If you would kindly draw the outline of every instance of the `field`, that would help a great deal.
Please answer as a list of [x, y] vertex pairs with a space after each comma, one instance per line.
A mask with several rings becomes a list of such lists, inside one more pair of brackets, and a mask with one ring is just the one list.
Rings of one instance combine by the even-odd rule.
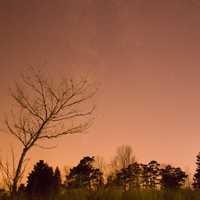
[[[39, 197], [29, 198], [31, 197], [25, 198], [22, 193], [22, 195], [17, 199], [20, 200], [32, 200], [30, 199], [39, 200], [200, 200], [200, 191], [193, 191], [189, 189], [186, 189], [174, 191], [133, 191], [123, 192], [122, 190], [118, 189], [101, 189], [95, 192], [93, 192], [85, 190], [77, 189], [73, 189], [75, 190], [64, 190], [60, 191], [59, 195], [52, 197], [53, 196], [47, 197]], [[6, 200], [10, 198], [8, 198], [1, 196], [0, 200]]]
[[57, 200], [63, 200], [67, 199], [74, 200], [200, 200], [200, 192], [198, 191], [187, 190], [171, 191], [135, 191], [123, 192], [122, 190], [116, 189], [103, 189], [105, 190], [100, 190], [96, 192], [89, 192], [82, 190], [72, 190], [65, 192], [57, 198], [59, 199]]

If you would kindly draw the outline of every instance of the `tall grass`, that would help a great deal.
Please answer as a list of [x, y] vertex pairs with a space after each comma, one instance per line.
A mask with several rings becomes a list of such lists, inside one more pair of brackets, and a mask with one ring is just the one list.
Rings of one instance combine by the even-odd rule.
[[[105, 188], [97, 191], [90, 191], [82, 189], [74, 189], [68, 190], [62, 189], [59, 194], [55, 197], [51, 197], [47, 198], [43, 197], [33, 198], [28, 197], [26, 198], [22, 196], [17, 199], [19, 200], [32, 200], [30, 199], [39, 200], [200, 200], [200, 191], [194, 191], [189, 189], [177, 190], [171, 191], [173, 190], [164, 191], [148, 190], [140, 190], [123, 192], [123, 190], [115, 188]], [[5, 196], [1, 196], [1, 193], [0, 195], [0, 200], [10, 200]]]
[[[189, 190], [170, 191], [148, 191], [142, 190], [144, 191], [134, 191], [122, 192], [121, 190], [121, 195], [117, 195], [118, 198], [112, 198], [108, 197], [107, 199], [104, 200], [110, 199], [109, 200], [113, 199], [112, 200], [134, 200], [200, 200], [200, 192], [196, 192]], [[116, 193], [117, 192], [115, 192], [111, 190], [109, 194]], [[105, 198], [101, 198], [102, 200]], [[102, 196], [104, 196], [103, 194]], [[106, 194], [106, 191], [105, 192]]]

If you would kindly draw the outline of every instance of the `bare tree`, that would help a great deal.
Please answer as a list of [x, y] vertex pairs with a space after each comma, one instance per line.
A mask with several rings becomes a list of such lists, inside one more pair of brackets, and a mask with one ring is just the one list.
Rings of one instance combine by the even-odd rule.
[[15, 166], [14, 159], [15, 161], [14, 156], [14, 151], [11, 151], [12, 159], [11, 157], [12, 166], [10, 166], [10, 164], [8, 160], [7, 161], [3, 163], [2, 159], [1, 161], [0, 159], [0, 171], [2, 178], [2, 182], [3, 180], [4, 185], [7, 189], [11, 190], [12, 186], [12, 181], [14, 176]]
[[107, 178], [110, 174], [111, 169], [110, 162], [109, 164], [105, 162], [107, 161], [104, 160], [104, 157], [98, 155], [96, 156], [95, 157], [95, 167], [99, 169], [100, 169], [100, 170], [103, 174], [104, 179], [104, 183], [106, 182]]
[[112, 168], [113, 166], [114, 170], [118, 170], [123, 168], [127, 168], [129, 164], [133, 163], [135, 160], [135, 156], [134, 158], [131, 146], [125, 145], [121, 145], [123, 146], [119, 146], [117, 149], [116, 155], [112, 161]]
[[[30, 70], [25, 72], [21, 76], [20, 82], [16, 83], [14, 90], [11, 90], [11, 96], [15, 103], [14, 112], [11, 112], [11, 115], [4, 120], [9, 134], [13, 135], [18, 140], [22, 147], [22, 150], [16, 165], [11, 187], [11, 193], [15, 195], [23, 170], [24, 162], [30, 149], [35, 146], [41, 146], [41, 142], [61, 137], [62, 136], [70, 134], [80, 133], [86, 130], [91, 125], [91, 114], [93, 113], [94, 107], [87, 106], [83, 108], [82, 105], [89, 102], [88, 101], [96, 92], [86, 79], [78, 81], [71, 80], [63, 80], [58, 84], [56, 84], [39, 71], [32, 68]], [[82, 110], [87, 110], [86, 112]]]
[[101, 172], [104, 172], [106, 167], [106, 164], [103, 157], [97, 155], [96, 157], [95, 155], [95, 164], [94, 164], [96, 168], [100, 169]]

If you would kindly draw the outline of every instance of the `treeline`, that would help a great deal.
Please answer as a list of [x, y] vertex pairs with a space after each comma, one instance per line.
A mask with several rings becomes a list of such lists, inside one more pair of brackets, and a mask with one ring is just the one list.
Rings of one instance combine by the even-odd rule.
[[[68, 172], [66, 172], [62, 181], [61, 172], [57, 166], [55, 170], [42, 160], [38, 161], [34, 166], [32, 171], [28, 175], [26, 183], [19, 186], [16, 199], [57, 199], [57, 197], [64, 193], [78, 189], [94, 192], [104, 189], [111, 189], [115, 190], [118, 189], [125, 192], [130, 191], [171, 191], [183, 189], [189, 189], [194, 191], [200, 189], [200, 152], [197, 156], [197, 168], [193, 178], [192, 189], [188, 184], [186, 187], [186, 182], [188, 175], [179, 167], [174, 167], [170, 165], [161, 166], [157, 161], [153, 160], [146, 164], [136, 162], [132, 155], [130, 147], [124, 146], [118, 148], [117, 154], [113, 160], [112, 169], [107, 176], [104, 172], [106, 166], [104, 166], [103, 161], [94, 157], [86, 156], [81, 159], [77, 166], [72, 167]], [[0, 193], [5, 195], [5, 200], [9, 195], [9, 194], [2, 191]]]
[[103, 172], [98, 168], [95, 167], [95, 158], [87, 156], [80, 160], [80, 163], [76, 166], [70, 169], [69, 173], [66, 175], [63, 184], [61, 180], [61, 174], [58, 166], [54, 172], [53, 168], [46, 163], [42, 160], [36, 163], [32, 171], [28, 176], [26, 185], [21, 184], [18, 191], [19, 196], [24, 196], [28, 198], [35, 198], [39, 197], [48, 198], [56, 197], [61, 189], [67, 189], [65, 190], [76, 189], [84, 189], [92, 191], [96, 191], [102, 188], [120, 188], [125, 191], [132, 190], [138, 190], [142, 189], [147, 190], [152, 190], [159, 189], [159, 185], [163, 189], [179, 189], [184, 183], [187, 176], [180, 168], [176, 168], [168, 165], [164, 168], [160, 168], [159, 162], [152, 161], [147, 164], [140, 164], [136, 162], [129, 164], [127, 168], [123, 168], [112, 173], [106, 179], [103, 175]]

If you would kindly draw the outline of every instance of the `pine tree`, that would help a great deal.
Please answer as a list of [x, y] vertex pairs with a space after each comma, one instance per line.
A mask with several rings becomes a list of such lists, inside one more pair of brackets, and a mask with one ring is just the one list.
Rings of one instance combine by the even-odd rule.
[[56, 167], [53, 178], [53, 187], [55, 191], [56, 195], [59, 191], [59, 187], [60, 188], [62, 182], [61, 179], [61, 175], [60, 171], [58, 167]]
[[200, 189], [200, 151], [196, 157], [196, 166], [197, 164], [196, 173], [194, 175], [193, 184], [192, 184], [195, 189]]
[[94, 168], [93, 164], [94, 162], [94, 157], [92, 157], [86, 156], [88, 157], [84, 157], [77, 166], [70, 169], [70, 172], [68, 176], [66, 177], [67, 179], [68, 186], [71, 188], [80, 188], [97, 189], [103, 182], [103, 175], [101, 171], [97, 168]]
[[114, 186], [121, 187], [125, 190], [124, 191], [132, 189], [138, 189], [140, 188], [140, 184], [141, 168], [140, 164], [136, 162], [129, 164], [127, 168], [122, 168], [121, 170], [117, 171], [113, 174], [110, 175], [107, 180], [107, 186]]
[[149, 185], [148, 185], [150, 189], [156, 189], [157, 186], [159, 182], [160, 170], [159, 168], [160, 164], [156, 161], [152, 160], [154, 161], [150, 161], [148, 164], [149, 176]]
[[167, 165], [164, 169], [161, 169], [161, 179], [160, 184], [161, 182], [161, 187], [164, 189], [179, 189], [185, 182], [185, 178], [186, 180], [187, 176], [185, 172], [181, 170], [181, 168], [177, 167], [179, 168], [172, 167], [171, 165]]
[[28, 177], [26, 190], [27, 194], [31, 197], [35, 197], [46, 196], [52, 195], [54, 183], [54, 173], [52, 167], [48, 166], [49, 165], [43, 162], [45, 161], [41, 160], [40, 161], [36, 163], [32, 171], [29, 175]]

